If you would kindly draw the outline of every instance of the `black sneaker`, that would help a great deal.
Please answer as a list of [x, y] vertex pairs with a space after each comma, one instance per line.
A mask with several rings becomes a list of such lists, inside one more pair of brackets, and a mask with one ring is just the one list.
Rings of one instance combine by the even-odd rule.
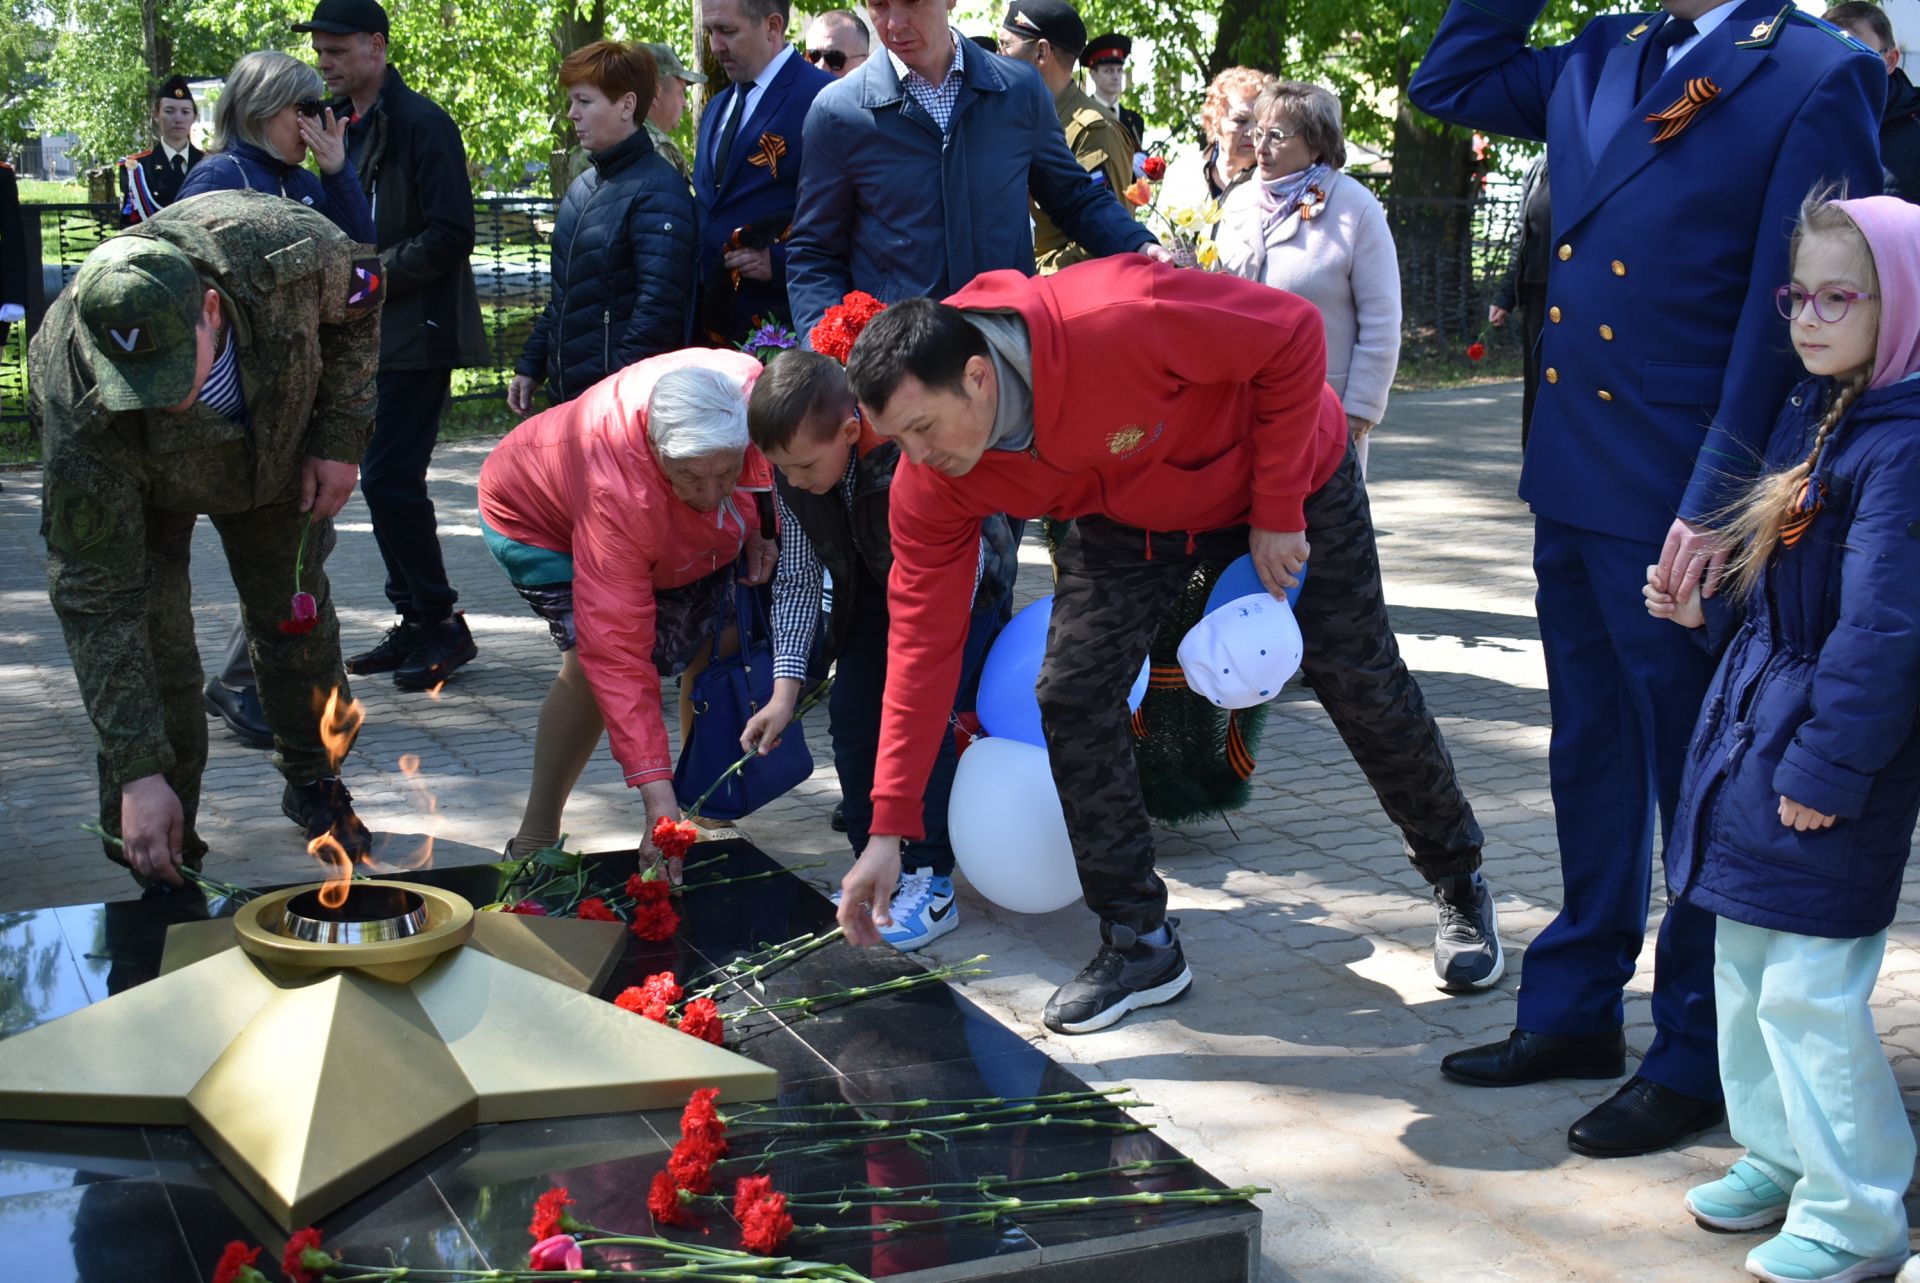
[[423, 691], [437, 686], [450, 678], [457, 669], [477, 656], [477, 647], [461, 612], [444, 621], [418, 626], [419, 636], [413, 650], [394, 671], [394, 685], [402, 691]]
[[1504, 953], [1498, 936], [1497, 917], [1491, 893], [1479, 872], [1443, 878], [1433, 889], [1438, 918], [1435, 942], [1434, 969], [1441, 989], [1455, 993], [1466, 993], [1490, 987], [1500, 979], [1504, 970]]
[[848, 831], [848, 825], [844, 813], [844, 803], [836, 803], [830, 817], [830, 828], [834, 831], [844, 833]]
[[1044, 1024], [1054, 1032], [1066, 1034], [1086, 1033], [1109, 1027], [1134, 1009], [1169, 1002], [1190, 988], [1192, 978], [1177, 937], [1177, 919], [1168, 918], [1169, 944], [1156, 946], [1140, 941], [1133, 930], [1117, 924], [1102, 923], [1103, 947], [1075, 978], [1056, 991], [1044, 1010]]
[[222, 720], [234, 736], [249, 747], [270, 750], [273, 746], [272, 730], [266, 723], [256, 688], [231, 689], [216, 679], [206, 685], [203, 697], [208, 717]]
[[423, 628], [402, 618], [389, 628], [378, 643], [371, 648], [347, 658], [344, 665], [350, 674], [364, 676], [394, 671], [403, 664], [419, 642]]
[[303, 828], [309, 843], [323, 835], [330, 835], [352, 859], [360, 859], [371, 855], [371, 839], [369, 831], [353, 811], [351, 795], [339, 777], [324, 777], [302, 785], [287, 784], [283, 793], [283, 813]]

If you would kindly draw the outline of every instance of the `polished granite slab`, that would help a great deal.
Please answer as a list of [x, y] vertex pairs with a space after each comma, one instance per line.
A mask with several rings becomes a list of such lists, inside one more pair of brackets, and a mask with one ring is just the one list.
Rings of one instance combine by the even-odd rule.
[[[204, 1283], [227, 1240], [263, 1243], [276, 1259], [286, 1238], [185, 1128], [0, 1123], [0, 1276], [44, 1283]], [[676, 1139], [677, 1112], [660, 1111], [478, 1126], [320, 1221], [328, 1246], [351, 1260], [432, 1269], [512, 1268], [525, 1262], [529, 1208], [553, 1184], [569, 1188], [582, 1218], [610, 1228], [650, 1232], [644, 1193]], [[792, 1013], [729, 1018], [726, 1044], [780, 1072], [782, 1109], [817, 1103], [1025, 1096], [1081, 1089], [1085, 1084], [947, 986], [935, 985], [800, 1016]], [[1055, 1283], [1108, 1283], [1117, 1268], [1140, 1280], [1228, 1283], [1252, 1278], [1260, 1215], [1251, 1205], [1135, 1207], [896, 1233], [820, 1212], [796, 1211], [794, 1219], [855, 1226], [855, 1231], [792, 1241], [789, 1252], [847, 1264], [872, 1277], [920, 1281], [1020, 1278]], [[180, 896], [0, 914], [0, 1040], [154, 977], [168, 926], [231, 913], [225, 901]], [[1178, 1155], [1156, 1136], [1008, 1126], [923, 1153], [888, 1139], [823, 1156], [777, 1157], [761, 1169], [794, 1201], [859, 1184], [897, 1186], [996, 1177], [1044, 1177]], [[699, 854], [726, 860], [695, 871], [681, 900], [682, 928], [673, 940], [650, 944], [631, 938], [602, 996], [666, 968], [687, 979], [767, 944], [832, 927], [833, 905], [799, 879], [786, 875], [702, 890], [701, 882], [780, 868], [745, 840], [703, 842]], [[921, 964], [895, 952], [835, 945], [769, 977], [752, 995], [763, 1002], [914, 974]], [[1130, 1193], [1219, 1184], [1195, 1167], [1169, 1174], [1101, 1178], [1020, 1193], [1031, 1197]], [[495, 873], [482, 867], [406, 874], [484, 903], [493, 898]], [[703, 1204], [690, 1237], [735, 1246], [739, 1233], [723, 1209]], [[601, 857], [607, 878], [620, 881], [634, 867], [632, 854]], [[872, 1213], [874, 1219], [921, 1220], [941, 1213], [909, 1206]], [[757, 1152], [748, 1132], [739, 1131], [735, 1153]]]

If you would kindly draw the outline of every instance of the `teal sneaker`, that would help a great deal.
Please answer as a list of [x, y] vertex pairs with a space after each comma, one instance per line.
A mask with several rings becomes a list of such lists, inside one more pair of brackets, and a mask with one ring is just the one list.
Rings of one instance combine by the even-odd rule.
[[1703, 1225], [1718, 1230], [1735, 1231], [1761, 1228], [1784, 1220], [1791, 1194], [1781, 1189], [1757, 1168], [1743, 1158], [1721, 1179], [1694, 1187], [1685, 1196], [1686, 1209]]
[[1782, 1233], [1755, 1247], [1745, 1260], [1745, 1267], [1750, 1274], [1769, 1283], [1852, 1283], [1895, 1275], [1910, 1254], [1904, 1245], [1884, 1255], [1863, 1256], [1788, 1233]]
[[951, 877], [935, 876], [929, 868], [904, 870], [890, 906], [891, 926], [881, 928], [880, 934], [885, 942], [902, 952], [915, 951], [957, 928], [959, 924], [959, 912]]

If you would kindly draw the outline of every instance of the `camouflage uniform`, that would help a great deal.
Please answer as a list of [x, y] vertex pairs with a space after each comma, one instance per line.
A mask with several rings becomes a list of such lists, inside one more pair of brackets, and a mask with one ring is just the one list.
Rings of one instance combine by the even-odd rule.
[[[298, 484], [305, 457], [357, 464], [371, 432], [379, 341], [378, 295], [354, 280], [372, 250], [348, 240], [325, 217], [289, 200], [232, 190], [166, 208], [124, 236], [162, 238], [182, 251], [221, 298], [223, 319], [233, 334], [247, 422], [238, 422], [201, 403], [181, 413], [107, 411], [98, 399], [70, 288], [51, 308], [30, 350], [30, 413], [45, 446], [42, 535], [47, 538], [49, 589], [97, 737], [102, 824], [117, 834], [123, 784], [162, 773], [184, 807], [186, 863], [197, 868], [206, 848], [192, 830], [208, 738], [190, 601], [189, 550], [197, 514], [209, 514], [220, 536], [238, 593], [265, 716], [275, 735], [276, 765], [292, 784], [333, 773], [318, 732], [321, 701], [331, 688], [348, 696], [327, 580], [318, 566], [321, 535], [298, 510]], [[301, 586], [318, 600], [318, 625], [307, 635], [283, 635], [302, 535], [309, 541]]]
[[691, 170], [685, 157], [670, 135], [661, 129], [649, 119], [643, 123], [654, 144], [656, 151], [666, 159], [691, 183]]
[[[1223, 565], [1247, 551], [1248, 529], [1152, 534], [1099, 517], [1078, 518], [1057, 549], [1055, 603], [1046, 656], [1036, 687], [1054, 775], [1070, 834], [1098, 835], [1098, 845], [1076, 843], [1075, 854], [1088, 905], [1104, 919], [1143, 933], [1157, 929], [1165, 915], [1166, 889], [1154, 870], [1152, 840], [1134, 761], [1126, 695], [1166, 610], [1199, 562]], [[1410, 860], [1429, 882], [1479, 868], [1482, 837], [1439, 730], [1399, 652], [1388, 620], [1365, 490], [1351, 448], [1333, 476], [1304, 503], [1311, 562], [1295, 611], [1303, 642], [1302, 671], [1402, 836]]]
[[[1102, 109], [1096, 100], [1070, 81], [1055, 98], [1057, 114], [1069, 147], [1085, 169], [1098, 175], [1118, 201], [1132, 178], [1132, 142], [1116, 119]], [[1089, 258], [1088, 251], [1068, 238], [1036, 203], [1031, 209], [1035, 230], [1035, 259], [1040, 273], [1046, 274]]]

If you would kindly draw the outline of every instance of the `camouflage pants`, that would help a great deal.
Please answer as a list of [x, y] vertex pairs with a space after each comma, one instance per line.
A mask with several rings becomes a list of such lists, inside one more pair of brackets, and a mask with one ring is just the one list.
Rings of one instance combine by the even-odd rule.
[[[318, 625], [305, 635], [283, 635], [278, 626], [289, 614], [298, 542], [308, 522], [291, 501], [241, 513], [209, 517], [220, 537], [238, 595], [263, 713], [274, 734], [276, 767], [289, 782], [303, 783], [332, 772], [318, 729], [327, 692], [337, 687], [343, 702], [350, 698], [327, 576], [319, 566], [321, 530], [310, 530], [301, 585], [317, 599]], [[194, 828], [201, 783], [207, 757], [208, 733], [203, 697], [204, 676], [194, 634], [189, 563], [195, 514], [151, 510], [146, 514], [148, 579], [147, 633], [167, 735], [176, 762], [165, 778], [180, 799], [184, 814], [183, 856], [187, 864], [198, 869], [207, 849]], [[109, 833], [120, 833], [120, 780], [101, 757], [99, 763], [101, 824]], [[108, 857], [125, 864], [117, 847], [107, 846]]]
[[[1152, 533], [1097, 517], [1077, 519], [1058, 549], [1056, 593], [1047, 652], [1036, 687], [1054, 775], [1088, 906], [1104, 919], [1142, 932], [1156, 929], [1165, 915], [1166, 888], [1154, 870], [1152, 838], [1134, 761], [1126, 695], [1165, 612], [1198, 562], [1224, 564], [1247, 551], [1247, 530]], [[1442, 737], [1398, 651], [1387, 615], [1365, 489], [1350, 450], [1332, 478], [1305, 501], [1310, 568], [1295, 611], [1304, 642], [1303, 673], [1402, 836], [1409, 858], [1429, 881], [1478, 868], [1482, 838]]]

